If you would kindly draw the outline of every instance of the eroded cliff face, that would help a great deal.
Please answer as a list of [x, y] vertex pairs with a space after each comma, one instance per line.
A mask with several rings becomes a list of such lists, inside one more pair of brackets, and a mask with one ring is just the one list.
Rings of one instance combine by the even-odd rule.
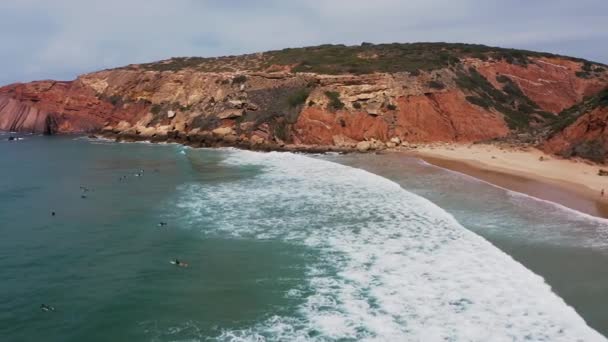
[[504, 76], [508, 77], [519, 86], [523, 93], [545, 111], [553, 113], [559, 113], [584, 99], [584, 97], [593, 95], [605, 88], [607, 83], [607, 79], [604, 71], [595, 74], [584, 75], [583, 63], [570, 60], [554, 58], [543, 58], [534, 59], [532, 63], [525, 65], [510, 64], [505, 61], [487, 62], [468, 60], [467, 63], [473, 65], [495, 86], [500, 89], [501, 83], [496, 77]]
[[199, 139], [198, 135], [212, 134], [214, 129], [230, 127], [232, 131], [225, 130], [228, 141], [250, 141], [273, 143], [307, 145], [333, 145], [343, 147], [353, 147], [360, 141], [373, 139], [386, 142], [393, 138], [409, 142], [454, 141], [476, 141], [504, 136], [510, 133], [501, 113], [476, 106], [466, 100], [467, 94], [456, 86], [454, 71], [446, 69], [414, 75], [408, 73], [360, 75], [321, 75], [309, 73], [269, 72], [223, 73], [193, 72], [189, 71], [167, 72], [129, 70], [107, 71], [82, 76], [78, 81], [95, 91], [100, 97], [121, 102], [138, 101], [150, 104], [150, 115], [122, 122], [120, 127], [109, 125], [103, 129], [125, 136], [159, 137], [184, 135], [192, 140]]
[[[539, 56], [526, 58], [525, 63], [513, 63], [501, 59], [468, 57], [449, 61], [444, 67], [426, 71], [378, 72], [357, 75], [304, 72], [291, 65], [272, 65], [262, 68], [256, 56], [244, 58], [244, 64], [228, 64], [237, 70], [227, 71], [188, 66], [175, 68], [174, 61], [160, 63], [152, 68], [148, 65], [138, 65], [86, 74], [71, 82], [46, 81], [12, 85], [0, 88], [0, 129], [33, 132], [100, 132], [122, 139], [174, 140], [195, 145], [227, 145], [258, 148], [274, 148], [288, 146], [330, 146], [351, 149], [364, 140], [372, 142], [361, 149], [390, 147], [403, 142], [474, 142], [504, 137], [525, 126], [538, 127], [550, 121], [562, 111], [608, 85], [608, 73], [600, 67], [569, 59]], [[373, 59], [378, 57], [372, 54], [356, 58]], [[565, 132], [562, 139], [569, 140], [573, 135]], [[595, 122], [606, 118], [598, 114]]]
[[602, 154], [608, 151], [608, 108], [598, 108], [582, 116], [572, 124], [551, 139], [545, 144], [546, 150], [553, 153], [562, 154], [566, 156], [577, 155], [576, 149], [585, 144], [591, 144], [604, 150]]
[[545, 151], [567, 157], [580, 157], [603, 163], [608, 157], [608, 87], [604, 90], [586, 99], [580, 103], [563, 112], [564, 120], [559, 127], [556, 128], [553, 133], [542, 146]]
[[132, 119], [137, 112], [146, 109], [139, 106], [134, 106], [128, 110], [116, 107], [104, 100], [99, 98], [93, 89], [76, 80], [71, 82], [45, 81], [11, 85], [0, 88], [0, 130], [51, 134], [56, 133], [91, 132], [97, 131], [107, 123], [114, 122], [124, 119]]

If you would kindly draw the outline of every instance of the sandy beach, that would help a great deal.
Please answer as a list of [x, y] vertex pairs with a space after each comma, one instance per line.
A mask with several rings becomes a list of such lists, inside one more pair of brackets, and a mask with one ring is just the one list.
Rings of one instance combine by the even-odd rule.
[[[561, 204], [574, 209], [596, 216], [608, 218], [608, 177], [598, 175], [598, 171], [604, 167], [586, 161], [578, 160], [565, 160], [545, 153], [535, 148], [518, 148], [507, 146], [484, 144], [431, 144], [418, 146], [412, 153], [432, 164], [452, 170], [464, 173], [502, 187]], [[602, 188], [607, 191], [605, 195], [601, 196]]]

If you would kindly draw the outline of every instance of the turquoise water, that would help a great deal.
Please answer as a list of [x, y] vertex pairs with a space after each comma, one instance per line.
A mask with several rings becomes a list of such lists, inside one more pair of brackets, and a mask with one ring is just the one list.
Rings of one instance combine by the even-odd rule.
[[[570, 248], [585, 260], [605, 256], [604, 223], [573, 218], [547, 206], [547, 220], [525, 221], [527, 225], [540, 225], [541, 231], [520, 225], [530, 205], [525, 198], [505, 201], [502, 194], [486, 184], [469, 190], [476, 195], [464, 200], [455, 196], [457, 188], [470, 180], [409, 161], [411, 178], [399, 180], [403, 187], [384, 178], [357, 169], [319, 159], [281, 153], [264, 154], [232, 150], [194, 150], [175, 145], [122, 144], [78, 138], [29, 136], [18, 142], [0, 141], [0, 326], [2, 341], [85, 341], [328, 340], [536, 340], [604, 340], [539, 277], [484, 240], [464, 228], [446, 212], [414, 193], [425, 196], [447, 209], [464, 225], [514, 256], [520, 262], [542, 276], [598, 330], [602, 330], [601, 309], [595, 313], [590, 303], [579, 307], [572, 303], [585, 303], [598, 262], [575, 270], [564, 261], [552, 266], [552, 260], [565, 260]], [[346, 156], [329, 159], [374, 168], [380, 164], [375, 159], [365, 161]], [[576, 285], [589, 280], [590, 287], [555, 285], [571, 277], [551, 269], [573, 271]], [[169, 263], [172, 258], [188, 261], [189, 268], [179, 268]], [[604, 298], [606, 287], [597, 285], [592, 299]], [[38, 307], [43, 303], [56, 307], [56, 312], [43, 312]], [[556, 238], [545, 238], [546, 228], [558, 233]], [[448, 196], [443, 192], [450, 182], [454, 187]], [[500, 205], [501, 215], [495, 214], [492, 205]], [[579, 223], [573, 233], [571, 221]], [[391, 168], [379, 166], [384, 173]]]

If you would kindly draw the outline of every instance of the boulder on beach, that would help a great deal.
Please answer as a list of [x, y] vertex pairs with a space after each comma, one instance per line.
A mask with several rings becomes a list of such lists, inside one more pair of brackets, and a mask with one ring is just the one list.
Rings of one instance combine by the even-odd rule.
[[254, 145], [260, 145], [264, 143], [265, 139], [262, 137], [258, 135], [252, 135], [250, 139], [250, 142]]
[[348, 137], [344, 135], [340, 134], [341, 135], [335, 135], [332, 137], [334, 145], [340, 147], [349, 147], [347, 148], [353, 147], [357, 145], [357, 141]]
[[237, 136], [233, 134], [230, 134], [226, 135], [222, 138], [224, 142], [232, 144], [237, 142], [239, 140], [238, 136]]
[[366, 152], [370, 150], [372, 145], [371, 144], [369, 141], [362, 141], [358, 143], [357, 143], [356, 147], [359, 152]]
[[223, 137], [225, 136], [233, 133], [233, 129], [230, 127], [219, 127], [221, 128], [217, 128], [212, 131], [213, 134], [219, 137]]

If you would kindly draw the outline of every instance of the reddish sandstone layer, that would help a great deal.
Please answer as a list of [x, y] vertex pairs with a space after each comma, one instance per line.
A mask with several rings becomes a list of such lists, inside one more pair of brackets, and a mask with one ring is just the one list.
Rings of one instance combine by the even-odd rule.
[[505, 136], [509, 131], [500, 114], [484, 110], [467, 102], [463, 93], [459, 91], [448, 91], [415, 96], [399, 97], [396, 101], [396, 110], [384, 110], [381, 116], [372, 116], [363, 112], [355, 112], [339, 111], [335, 113], [324, 109], [316, 108], [308, 108], [303, 110], [295, 126], [295, 136], [298, 141], [305, 144], [311, 144], [330, 145], [344, 137], [357, 141], [372, 139], [387, 141], [393, 137], [397, 137], [402, 141], [414, 142], [453, 141], [476, 141]]
[[137, 117], [144, 108], [140, 106], [133, 106], [129, 108], [117, 108], [109, 102], [99, 99], [93, 89], [83, 85], [78, 81], [69, 82], [47, 81], [40, 81], [24, 84], [15, 84], [0, 88], [0, 130], [53, 133], [57, 132], [62, 133], [85, 132], [94, 131], [99, 129], [109, 122], [117, 122], [123, 119], [131, 119]]
[[561, 154], [566, 153], [581, 143], [592, 142], [602, 145], [605, 150], [608, 151], [608, 107], [599, 107], [579, 117], [576, 121], [554, 136], [544, 144], [544, 149], [550, 153], [557, 153]]
[[581, 63], [576, 61], [554, 58], [535, 58], [532, 62], [525, 66], [508, 63], [504, 61], [481, 62], [477, 60], [469, 61], [470, 65], [475, 65], [478, 71], [490, 81], [496, 88], [500, 89], [502, 85], [495, 78], [499, 75], [505, 75], [517, 84], [524, 94], [536, 103], [544, 110], [548, 112], [557, 113], [583, 100], [584, 96], [590, 96], [605, 88], [607, 83], [606, 79], [594, 78], [582, 78], [575, 74], [581, 71]]
[[430, 142], [435, 141], [476, 141], [505, 136], [510, 132], [501, 115], [470, 104], [465, 98], [464, 94], [458, 90], [452, 90], [445, 92], [432, 93], [419, 96], [402, 97], [398, 99], [398, 110], [395, 114], [395, 135], [406, 141]]
[[351, 113], [344, 111], [333, 112], [319, 108], [310, 107], [303, 110], [294, 128], [294, 135], [297, 142], [302, 144], [317, 145], [333, 145], [334, 139], [339, 139], [345, 137], [355, 142], [373, 138], [385, 141], [389, 138], [388, 132], [389, 128], [388, 124], [383, 120], [379, 120], [375, 117], [371, 116], [366, 113], [358, 112]]

